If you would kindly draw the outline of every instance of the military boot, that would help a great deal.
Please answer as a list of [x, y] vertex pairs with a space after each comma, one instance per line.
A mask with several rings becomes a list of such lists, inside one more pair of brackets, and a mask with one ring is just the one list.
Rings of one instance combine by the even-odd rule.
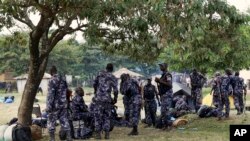
[[66, 141], [73, 141], [71, 135], [71, 131], [70, 130], [66, 132]]
[[134, 126], [132, 130], [128, 135], [131, 136], [138, 135], [138, 130], [137, 126]]
[[48, 141], [55, 141], [55, 136], [54, 132], [49, 132], [49, 133], [50, 140]]
[[110, 137], [109, 136], [109, 132], [105, 132], [105, 139], [109, 139]]
[[97, 132], [96, 135], [95, 139], [99, 139], [97, 140], [101, 139], [101, 132]]

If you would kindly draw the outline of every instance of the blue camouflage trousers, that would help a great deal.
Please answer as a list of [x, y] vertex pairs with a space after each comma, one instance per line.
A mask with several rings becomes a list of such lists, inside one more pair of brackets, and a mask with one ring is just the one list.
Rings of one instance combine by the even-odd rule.
[[163, 125], [167, 125], [168, 124], [168, 120], [167, 120], [170, 115], [170, 109], [172, 106], [172, 102], [173, 96], [172, 98], [172, 93], [166, 93], [168, 94], [163, 94], [161, 97], [161, 117]]
[[130, 112], [129, 105], [130, 105], [129, 102], [130, 98], [128, 96], [124, 95], [123, 98], [124, 109], [124, 113], [125, 119], [129, 121]]
[[192, 95], [195, 108], [195, 109], [197, 112], [202, 104], [202, 89], [200, 88], [193, 88], [191, 91], [191, 93]]
[[153, 124], [151, 123], [155, 124], [156, 119], [156, 115], [157, 105], [155, 100], [154, 99], [152, 100], [145, 100], [144, 109], [145, 107], [145, 115], [146, 123], [149, 124]]
[[129, 117], [130, 125], [133, 126], [137, 126], [139, 122], [140, 116], [140, 112], [141, 108], [142, 98], [140, 94], [138, 94], [136, 95], [131, 97], [129, 103]]
[[110, 124], [111, 112], [110, 103], [105, 103], [97, 102], [94, 108], [94, 115], [95, 127], [95, 131], [99, 132], [103, 131], [108, 132], [110, 129]]
[[215, 107], [219, 107], [220, 99], [219, 95], [213, 95], [213, 104]]
[[67, 109], [60, 109], [60, 110], [53, 112], [48, 113], [47, 126], [49, 134], [51, 132], [55, 132], [56, 128], [55, 129], [56, 125], [56, 121], [59, 120], [62, 130], [67, 131], [71, 130], [70, 129], [69, 121], [68, 117], [68, 113]]
[[243, 111], [244, 106], [243, 99], [243, 93], [234, 93], [234, 96], [233, 94], [235, 109], [236, 107], [237, 111]]
[[228, 93], [224, 92], [226, 93], [222, 93], [221, 96], [221, 98], [218, 110], [219, 115], [218, 113], [219, 117], [222, 117], [223, 116], [223, 112], [222, 112], [224, 108], [225, 105], [225, 116], [228, 117], [229, 116], [230, 108], [229, 96]]

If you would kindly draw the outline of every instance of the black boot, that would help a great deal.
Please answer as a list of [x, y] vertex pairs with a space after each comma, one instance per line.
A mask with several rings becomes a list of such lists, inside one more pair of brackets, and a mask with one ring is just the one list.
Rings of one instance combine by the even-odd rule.
[[101, 132], [97, 132], [96, 135], [95, 139], [101, 139]]
[[105, 132], [105, 139], [109, 139], [109, 132]]
[[128, 134], [129, 136], [138, 135], [138, 127], [136, 126], [134, 126], [131, 132]]
[[66, 132], [66, 141], [73, 141], [71, 135], [71, 131], [70, 130]]
[[48, 141], [55, 141], [55, 136], [54, 132], [49, 132], [50, 140]]

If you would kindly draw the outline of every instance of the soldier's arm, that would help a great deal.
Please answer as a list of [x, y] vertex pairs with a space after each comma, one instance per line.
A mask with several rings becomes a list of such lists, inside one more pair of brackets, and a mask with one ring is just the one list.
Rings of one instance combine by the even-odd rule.
[[159, 84], [160, 83], [166, 86], [171, 87], [172, 87], [172, 77], [169, 75], [165, 75], [163, 80], [161, 79], [159, 80]]
[[113, 79], [112, 82], [113, 82], [111, 86], [112, 86], [114, 97], [114, 103], [118, 102], [117, 101], [118, 95], [118, 81], [115, 77], [111, 78]]
[[48, 86], [48, 92], [46, 104], [47, 107], [46, 108], [47, 111], [49, 111], [53, 110], [53, 106], [55, 98], [56, 88], [56, 86], [53, 80], [50, 80]]
[[95, 94], [97, 90], [98, 82], [98, 77], [97, 75], [93, 83], [94, 93]]

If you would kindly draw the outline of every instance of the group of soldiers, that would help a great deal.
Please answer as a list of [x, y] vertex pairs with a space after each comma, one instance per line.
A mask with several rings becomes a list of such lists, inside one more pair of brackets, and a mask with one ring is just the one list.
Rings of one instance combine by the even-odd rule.
[[[130, 76], [129, 74], [122, 74], [121, 77], [120, 89], [118, 90], [118, 79], [112, 74], [113, 70], [113, 64], [109, 63], [106, 67], [106, 70], [100, 71], [96, 77], [93, 84], [94, 90], [94, 96], [89, 107], [85, 104], [83, 98], [84, 92], [81, 87], [76, 88], [75, 92], [76, 94], [70, 103], [67, 97], [67, 91], [68, 87], [64, 77], [60, 77], [57, 73], [56, 67], [54, 65], [50, 71], [52, 77], [49, 83], [49, 90], [47, 100], [47, 105], [46, 110], [48, 114], [48, 125], [47, 125], [50, 137], [50, 141], [55, 141], [55, 128], [56, 120], [59, 119], [62, 128], [66, 133], [66, 140], [71, 141], [73, 136], [70, 132], [69, 117], [67, 109], [71, 106], [72, 114], [72, 120], [78, 120], [83, 119], [88, 120], [92, 120], [97, 139], [102, 139], [102, 133], [104, 133], [104, 139], [110, 139], [112, 110], [117, 101], [119, 91], [123, 95], [124, 113], [124, 120], [128, 122], [128, 126], [133, 128], [128, 135], [138, 135], [138, 125], [140, 118], [140, 113], [142, 105], [144, 105], [145, 111], [145, 119], [148, 126], [155, 126], [157, 117], [156, 118], [157, 103], [159, 107], [161, 105], [160, 118], [164, 130], [170, 127], [170, 118], [174, 115], [178, 115], [177, 117], [189, 110], [191, 110], [187, 103], [186, 96], [181, 96], [173, 97], [173, 91], [172, 76], [168, 69], [168, 65], [165, 63], [158, 64], [162, 73], [160, 78], [156, 77], [155, 81], [157, 84], [157, 89], [151, 82], [151, 78], [147, 78], [147, 84], [142, 88], [138, 81]], [[218, 107], [219, 117], [220, 120], [223, 116], [222, 110], [224, 105], [226, 106], [225, 118], [229, 116], [229, 102], [228, 97], [232, 88], [235, 101], [236, 108], [239, 114], [242, 113], [243, 109], [242, 94], [244, 86], [243, 79], [239, 77], [239, 73], [237, 71], [233, 77], [230, 70], [226, 70], [225, 76], [220, 76], [219, 72], [214, 79], [212, 88], [214, 100], [213, 99], [214, 105]], [[191, 83], [191, 93], [194, 103], [195, 111], [198, 111], [202, 103], [202, 88], [206, 78], [194, 68], [193, 71], [190, 75]], [[111, 94], [113, 91], [113, 97]]]
[[[239, 72], [236, 71], [234, 75], [233, 75], [231, 70], [230, 69], [226, 69], [224, 75], [222, 75], [218, 72], [216, 72], [214, 78], [212, 82], [213, 104], [218, 110], [218, 120], [221, 120], [224, 115], [226, 119], [227, 118], [229, 117], [230, 109], [230, 105], [229, 96], [232, 95], [234, 100], [234, 104], [237, 111], [237, 115], [239, 115], [243, 113], [244, 107], [244, 100], [242, 100], [246, 98], [247, 89], [246, 91], [246, 86], [244, 83], [244, 79], [240, 77], [239, 76]], [[225, 114], [222, 112], [224, 107], [225, 105]]]

